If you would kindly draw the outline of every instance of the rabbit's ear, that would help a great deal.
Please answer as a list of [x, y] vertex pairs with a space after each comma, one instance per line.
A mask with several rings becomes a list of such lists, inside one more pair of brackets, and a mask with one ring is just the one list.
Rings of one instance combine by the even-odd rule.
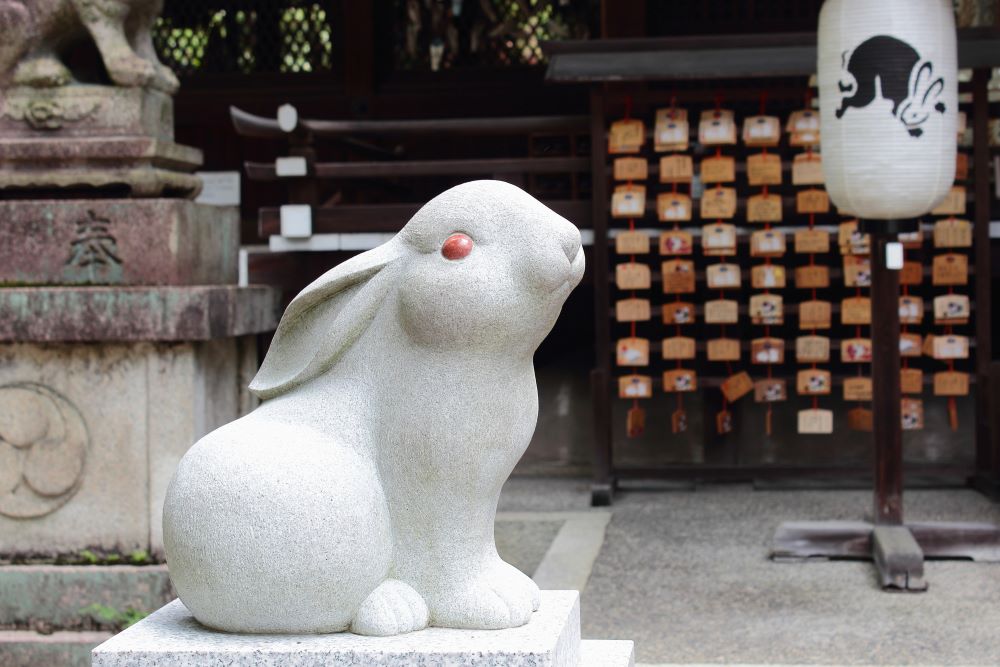
[[261, 399], [273, 398], [329, 369], [337, 360], [365, 331], [396, 281], [401, 253], [399, 243], [394, 240], [349, 259], [321, 276], [296, 296], [284, 312], [262, 366], [248, 388]]

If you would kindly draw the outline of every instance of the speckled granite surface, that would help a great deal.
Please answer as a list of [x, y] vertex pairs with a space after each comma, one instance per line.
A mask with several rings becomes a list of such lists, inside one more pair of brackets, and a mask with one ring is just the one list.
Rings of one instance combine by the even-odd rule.
[[191, 667], [223, 665], [230, 667], [416, 667], [420, 666], [453, 667], [492, 666], [543, 667], [576, 667], [580, 665], [579, 596], [576, 591], [543, 591], [541, 605], [527, 626], [499, 631], [431, 628], [419, 632], [390, 637], [366, 637], [346, 633], [323, 635], [233, 635], [209, 630], [198, 624], [180, 601], [174, 601], [146, 619], [102, 644], [93, 653], [93, 667]]

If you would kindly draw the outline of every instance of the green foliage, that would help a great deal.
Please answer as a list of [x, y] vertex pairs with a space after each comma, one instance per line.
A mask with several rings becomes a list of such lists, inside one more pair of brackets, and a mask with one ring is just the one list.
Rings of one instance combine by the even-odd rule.
[[79, 557], [88, 564], [95, 565], [99, 563], [100, 559], [93, 551], [85, 549], [79, 552]]
[[148, 612], [144, 612], [136, 610], [130, 607], [122, 611], [110, 606], [105, 605], [98, 603], [93, 603], [81, 609], [80, 613], [90, 616], [96, 621], [105, 625], [111, 625], [119, 628], [124, 629], [134, 624], [148, 616]]
[[140, 565], [141, 564], [148, 564], [151, 560], [147, 551], [142, 549], [133, 551], [129, 555], [129, 559], [132, 564]]

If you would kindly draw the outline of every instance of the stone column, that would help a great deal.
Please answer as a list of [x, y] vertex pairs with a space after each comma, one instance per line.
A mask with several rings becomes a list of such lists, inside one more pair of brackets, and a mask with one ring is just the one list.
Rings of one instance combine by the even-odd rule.
[[264, 286], [236, 287], [239, 238], [239, 211], [193, 203], [201, 182], [192, 172], [201, 164], [201, 151], [173, 143], [172, 97], [150, 86], [127, 87], [77, 83], [12, 85], [0, 89], [0, 631], [0, 661], [5, 665], [89, 665], [89, 650], [133, 617], [154, 610], [173, 597], [162, 561], [161, 511], [165, 489], [181, 456], [199, 437], [254, 407], [246, 388], [257, 367], [256, 334], [275, 328], [279, 307], [277, 290]]

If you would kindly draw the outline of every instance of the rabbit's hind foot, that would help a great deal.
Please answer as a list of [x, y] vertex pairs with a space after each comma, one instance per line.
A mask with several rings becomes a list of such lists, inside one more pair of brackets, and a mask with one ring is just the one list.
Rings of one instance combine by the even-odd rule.
[[351, 625], [351, 632], [362, 635], [375, 636], [389, 636], [421, 630], [427, 627], [429, 617], [428, 608], [422, 597], [411, 587], [407, 584], [395, 579], [387, 579], [380, 584], [364, 601], [359, 608]]

